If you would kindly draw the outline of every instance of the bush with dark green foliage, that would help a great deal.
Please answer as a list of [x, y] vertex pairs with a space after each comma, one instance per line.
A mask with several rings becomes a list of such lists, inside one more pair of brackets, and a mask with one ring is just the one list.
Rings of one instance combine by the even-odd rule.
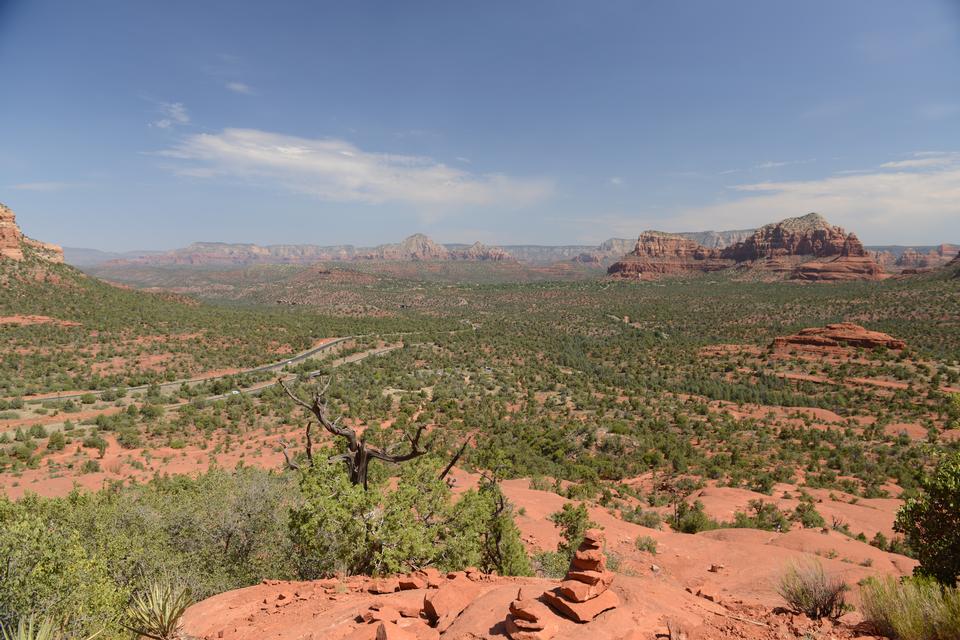
[[784, 532], [790, 530], [790, 523], [786, 516], [773, 504], [760, 499], [750, 500], [748, 504], [750, 512], [736, 512], [732, 526], [739, 528], [752, 528], [773, 531]]
[[817, 510], [812, 501], [801, 501], [796, 507], [792, 516], [793, 520], [799, 522], [803, 528], [819, 528], [824, 527], [826, 523], [823, 517]]
[[581, 503], [575, 505], [571, 503], [565, 503], [560, 511], [554, 512], [549, 516], [554, 525], [560, 529], [561, 540], [558, 544], [557, 552], [565, 556], [568, 562], [582, 543], [587, 529], [598, 526], [590, 518], [585, 504]]
[[716, 521], [709, 517], [705, 512], [703, 503], [697, 499], [693, 504], [684, 501], [679, 503], [674, 528], [677, 532], [692, 534], [719, 528], [721, 525]]
[[921, 482], [921, 491], [918, 496], [908, 499], [899, 512], [895, 524], [895, 530], [905, 535], [906, 543], [916, 554], [919, 564], [915, 573], [933, 577], [945, 585], [956, 586], [960, 575], [960, 450], [943, 456], [932, 474]]
[[433, 565], [446, 570], [455, 570], [475, 566], [505, 574], [530, 574], [530, 568], [515, 525], [507, 522], [512, 512], [497, 488], [488, 485], [469, 491], [454, 504], [448, 484], [439, 478], [440, 461], [430, 455], [400, 465], [395, 489], [385, 482], [371, 485], [369, 490], [351, 483], [342, 466], [322, 463], [308, 467], [302, 475], [300, 486], [303, 502], [291, 512], [290, 529], [299, 576], [306, 579], [331, 576], [337, 573], [379, 575], [410, 571]]

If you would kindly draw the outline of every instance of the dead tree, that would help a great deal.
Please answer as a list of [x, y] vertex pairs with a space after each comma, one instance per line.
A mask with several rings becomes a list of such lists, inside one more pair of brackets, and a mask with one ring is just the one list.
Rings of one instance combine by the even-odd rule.
[[[363, 486], [366, 491], [368, 484], [368, 467], [371, 460], [375, 459], [390, 463], [401, 463], [423, 455], [428, 452], [420, 446], [420, 439], [425, 426], [419, 426], [413, 436], [406, 433], [404, 435], [410, 446], [410, 451], [400, 456], [369, 446], [362, 435], [358, 437], [355, 430], [340, 423], [340, 418], [331, 421], [328, 414], [325, 393], [329, 383], [315, 392], [311, 402], [306, 402], [297, 396], [280, 380], [281, 387], [294, 402], [311, 412], [322, 427], [331, 435], [346, 439], [346, 452], [329, 458], [330, 463], [341, 461], [345, 463], [351, 483]], [[312, 425], [308, 422], [306, 431], [307, 439], [306, 453], [309, 465], [313, 465], [311, 430]], [[291, 468], [300, 469], [297, 465], [290, 460], [286, 443], [281, 442], [285, 459]]]

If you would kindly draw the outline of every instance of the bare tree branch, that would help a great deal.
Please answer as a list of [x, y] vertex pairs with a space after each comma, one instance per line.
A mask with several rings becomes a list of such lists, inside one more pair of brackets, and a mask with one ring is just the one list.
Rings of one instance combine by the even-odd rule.
[[[423, 455], [428, 451], [420, 446], [421, 438], [426, 426], [419, 426], [413, 435], [404, 432], [404, 437], [411, 447], [407, 453], [398, 455], [371, 447], [363, 438], [358, 438], [355, 430], [340, 423], [342, 416], [331, 422], [328, 412], [325, 394], [331, 383], [329, 378], [322, 388], [315, 392], [310, 403], [298, 397], [280, 378], [279, 383], [290, 398], [301, 407], [311, 412], [321, 426], [331, 435], [346, 439], [346, 452], [329, 458], [329, 462], [341, 461], [346, 464], [351, 482], [355, 484], [362, 484], [366, 490], [369, 463], [372, 458], [390, 463], [401, 463]], [[312, 467], [313, 459], [312, 421], [308, 421], [306, 429], [306, 453]], [[284, 453], [287, 458], [286, 449]]]
[[439, 480], [443, 480], [457, 463], [467, 447], [470, 439], [469, 434], [460, 447], [447, 465], [438, 477]]
[[284, 457], [286, 465], [289, 469], [298, 471], [300, 470], [300, 466], [291, 460], [288, 450], [290, 445], [284, 440], [280, 440], [279, 443], [282, 448], [282, 453]]

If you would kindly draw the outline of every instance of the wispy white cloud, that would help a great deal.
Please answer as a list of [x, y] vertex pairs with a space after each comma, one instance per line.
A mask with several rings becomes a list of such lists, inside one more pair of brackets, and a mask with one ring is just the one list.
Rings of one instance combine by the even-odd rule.
[[311, 139], [251, 129], [226, 129], [219, 133], [191, 135], [160, 154], [177, 161], [174, 170], [180, 174], [203, 178], [220, 177], [250, 180], [327, 200], [376, 204], [388, 202], [403, 203], [433, 209], [475, 205], [523, 206], [547, 198], [553, 191], [552, 181], [540, 179], [519, 179], [500, 174], [476, 174], [424, 157], [365, 151], [343, 140], [329, 138]]
[[169, 129], [181, 125], [185, 125], [190, 123], [190, 118], [186, 108], [183, 103], [177, 102], [172, 103], [168, 102], [163, 102], [158, 104], [158, 110], [160, 117], [156, 120], [150, 123], [150, 126], [162, 129]]
[[914, 169], [925, 168], [944, 167], [960, 163], [960, 152], [943, 152], [930, 151], [926, 152], [915, 152], [907, 159], [883, 163], [880, 167], [890, 169]]
[[247, 84], [242, 82], [236, 81], [230, 81], [225, 84], [225, 88], [235, 93], [246, 95], [252, 95], [254, 92], [252, 88]]
[[[730, 185], [716, 202], [700, 206], [656, 210], [651, 208], [633, 213], [621, 212], [590, 216], [591, 233], [632, 237], [645, 229], [657, 229], [670, 232], [753, 228], [771, 222], [815, 211], [825, 216], [830, 222], [855, 232], [869, 244], [929, 244], [960, 241], [960, 152], [940, 151], [924, 151], [870, 169], [840, 172], [815, 180], [767, 181]], [[587, 219], [567, 222], [587, 223]]]
[[779, 168], [792, 165], [813, 163], [816, 159], [811, 158], [809, 159], [782, 161], [766, 161], [755, 165], [751, 168], [761, 170], [766, 169]]
[[919, 152], [904, 160], [885, 163], [875, 169], [859, 173], [841, 173], [815, 180], [764, 182], [735, 185], [729, 188], [735, 197], [715, 204], [684, 210], [671, 222], [687, 229], [714, 228], [744, 228], [813, 211], [823, 214], [832, 222], [882, 242], [952, 241], [960, 237], [960, 152]]
[[609, 178], [608, 179], [608, 183], [611, 185], [616, 186], [620, 186], [623, 184], [623, 180], [621, 177], [617, 176], [613, 176]]

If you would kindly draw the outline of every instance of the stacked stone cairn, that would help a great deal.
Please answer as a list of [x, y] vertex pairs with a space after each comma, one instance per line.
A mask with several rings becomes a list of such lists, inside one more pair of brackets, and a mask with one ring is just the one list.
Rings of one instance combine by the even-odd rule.
[[516, 599], [509, 605], [509, 613], [505, 622], [505, 629], [512, 640], [550, 640], [559, 631], [556, 616], [547, 606], [538, 600], [524, 597], [522, 588], [518, 593]]
[[543, 594], [543, 600], [561, 615], [578, 623], [588, 623], [600, 614], [619, 605], [619, 597], [609, 589], [614, 577], [613, 572], [607, 570], [606, 557], [603, 551], [603, 532], [598, 529], [588, 529], [585, 534], [584, 540], [576, 552], [566, 575], [559, 587]]

